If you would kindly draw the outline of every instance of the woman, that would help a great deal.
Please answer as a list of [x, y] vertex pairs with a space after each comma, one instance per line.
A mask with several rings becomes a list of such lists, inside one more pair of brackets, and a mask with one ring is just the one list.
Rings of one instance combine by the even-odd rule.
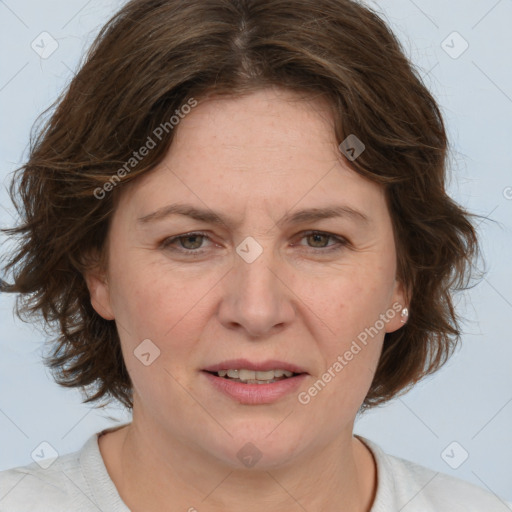
[[260, 511], [501, 511], [505, 502], [483, 489], [388, 455], [370, 441], [352, 434], [357, 412], [390, 400], [442, 366], [454, 349], [459, 333], [450, 293], [467, 282], [478, 243], [468, 215], [445, 194], [446, 135], [439, 109], [403, 54], [394, 36], [376, 14], [352, 1], [213, 0], [188, 2], [133, 0], [104, 27], [86, 61], [58, 105], [11, 189], [25, 222], [9, 232], [22, 238], [6, 269], [13, 272], [11, 291], [21, 294], [20, 313], [42, 314], [45, 321], [60, 330], [49, 363], [61, 385], [86, 389], [89, 402], [116, 398], [133, 411], [133, 422], [92, 436], [80, 452], [60, 457], [45, 470], [36, 464], [2, 473], [2, 510]]

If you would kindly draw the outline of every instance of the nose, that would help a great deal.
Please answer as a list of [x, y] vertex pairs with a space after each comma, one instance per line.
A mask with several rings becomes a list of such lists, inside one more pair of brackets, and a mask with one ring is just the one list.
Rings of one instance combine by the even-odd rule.
[[266, 257], [265, 252], [255, 261], [248, 263], [241, 258], [235, 257], [234, 267], [224, 281], [224, 289], [221, 303], [218, 312], [220, 322], [227, 328], [237, 330], [252, 338], [260, 338], [268, 336], [280, 331], [292, 322], [296, 314], [293, 302], [293, 292], [286, 284], [286, 280], [282, 266], [270, 261], [272, 257]]

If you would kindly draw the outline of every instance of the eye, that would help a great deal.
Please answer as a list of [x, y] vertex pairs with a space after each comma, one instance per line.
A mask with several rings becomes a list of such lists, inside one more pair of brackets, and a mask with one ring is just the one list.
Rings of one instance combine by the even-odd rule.
[[177, 236], [168, 238], [162, 241], [160, 245], [161, 248], [167, 249], [179, 252], [198, 253], [204, 248], [203, 243], [206, 240], [210, 240], [208, 236], [203, 233], [197, 232], [192, 232]]
[[[201, 232], [192, 232], [164, 239], [160, 244], [160, 248], [190, 256], [202, 254], [209, 250], [211, 244], [213, 243], [209, 236]], [[302, 247], [317, 253], [324, 253], [339, 250], [350, 244], [344, 237], [325, 232], [317, 231], [308, 231], [298, 235], [299, 242], [291, 245]], [[304, 239], [306, 243], [301, 243]]]
[[313, 233], [306, 236], [308, 243], [313, 247], [319, 248], [320, 247], [327, 247], [330, 236], [322, 233]]
[[[333, 250], [337, 250], [349, 244], [349, 242], [344, 238], [330, 233], [318, 231], [310, 231], [301, 233], [300, 240], [306, 240], [307, 245], [306, 247], [313, 249], [325, 249], [328, 251]], [[298, 246], [304, 246], [304, 244], [299, 243]]]
[[199, 234], [188, 234], [190, 235], [185, 235], [178, 238], [180, 244], [182, 248], [190, 250], [196, 249], [200, 248], [205, 237]]

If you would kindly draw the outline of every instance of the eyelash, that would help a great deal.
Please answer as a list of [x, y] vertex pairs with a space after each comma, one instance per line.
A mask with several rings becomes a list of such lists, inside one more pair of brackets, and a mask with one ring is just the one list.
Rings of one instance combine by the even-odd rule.
[[[172, 247], [172, 244], [188, 237], [202, 237], [211, 241], [210, 237], [205, 232], [191, 232], [168, 238], [164, 240], [160, 243], [160, 247], [164, 249], [170, 250], [191, 256], [201, 256], [206, 251], [203, 249], [187, 249], [180, 247]], [[300, 239], [315, 235], [325, 236], [335, 241], [337, 243], [321, 247], [307, 247], [315, 252], [321, 251], [323, 253], [328, 253], [340, 250], [349, 245], [349, 241], [341, 237], [327, 232], [312, 230], [301, 233]]]

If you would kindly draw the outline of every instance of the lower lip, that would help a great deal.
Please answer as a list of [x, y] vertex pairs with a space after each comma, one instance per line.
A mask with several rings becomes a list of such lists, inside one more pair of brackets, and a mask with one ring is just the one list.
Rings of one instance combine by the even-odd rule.
[[297, 390], [305, 378], [307, 374], [302, 374], [271, 383], [265, 384], [246, 384], [225, 378], [204, 371], [202, 372], [215, 388], [234, 399], [240, 403], [249, 405], [268, 404], [275, 402], [285, 396]]

